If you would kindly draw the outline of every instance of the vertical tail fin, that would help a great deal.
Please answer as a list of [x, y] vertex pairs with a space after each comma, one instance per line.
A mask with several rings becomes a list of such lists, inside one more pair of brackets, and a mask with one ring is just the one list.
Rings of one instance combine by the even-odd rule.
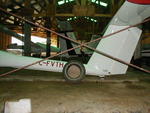
[[[127, 30], [114, 35], [107, 38], [101, 40], [96, 49], [110, 55], [125, 61], [128, 62], [130, 62], [134, 52], [137, 44], [140, 38], [142, 31], [142, 30], [137, 27], [135, 27]], [[134, 4], [127, 1], [126, 1], [111, 21], [104, 35], [108, 35], [109, 34], [127, 27], [131, 25], [136, 24], [140, 22], [146, 18], [150, 16], [150, 14], [144, 14], [150, 10], [149, 5], [144, 5]], [[123, 74], [126, 73], [128, 66], [125, 65], [106, 57], [94, 52], [88, 63], [87, 70], [90, 72], [86, 72], [97, 75], [99, 74], [102, 75]], [[144, 17], [142, 16], [145, 15]]]

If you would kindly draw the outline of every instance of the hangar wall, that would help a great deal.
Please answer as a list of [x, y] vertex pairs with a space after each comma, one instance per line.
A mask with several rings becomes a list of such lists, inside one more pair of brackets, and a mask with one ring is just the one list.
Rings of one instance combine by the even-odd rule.
[[11, 36], [6, 34], [2, 32], [0, 32], [0, 50], [6, 50], [8, 45], [11, 44]]

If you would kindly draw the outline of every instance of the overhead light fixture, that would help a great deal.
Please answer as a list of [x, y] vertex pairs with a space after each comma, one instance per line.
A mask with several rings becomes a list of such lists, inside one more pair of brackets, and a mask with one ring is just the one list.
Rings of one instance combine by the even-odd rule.
[[7, 12], [8, 10], [9, 12], [13, 10], [9, 8], [7, 8]]
[[60, 0], [62, 1], [58, 1], [58, 5], [63, 5], [63, 4], [75, 1], [76, 0]]
[[21, 7], [19, 6], [15, 6], [14, 9], [19, 9]]
[[[83, 17], [89, 21], [97, 23], [99, 21], [93, 18], [87, 17]], [[72, 21], [77, 19], [81, 17], [75, 17], [77, 16], [70, 18], [67, 19], [67, 21]]]
[[99, 1], [94, 2], [97, 4], [99, 4]]
[[95, 0], [90, 1], [95, 3], [96, 0]]
[[14, 21], [7, 19], [6, 22], [13, 24], [14, 24]]
[[97, 21], [98, 20], [94, 20], [95, 24]]
[[100, 1], [100, 5], [106, 7], [107, 7], [108, 4]]
[[58, 5], [61, 5], [65, 3], [65, 0], [62, 0], [58, 2]]
[[68, 1], [70, 0], [66, 0], [66, 3], [70, 2]]
[[108, 4], [104, 2], [96, 0], [91, 0], [91, 2], [96, 4], [99, 5], [106, 7], [108, 6]]

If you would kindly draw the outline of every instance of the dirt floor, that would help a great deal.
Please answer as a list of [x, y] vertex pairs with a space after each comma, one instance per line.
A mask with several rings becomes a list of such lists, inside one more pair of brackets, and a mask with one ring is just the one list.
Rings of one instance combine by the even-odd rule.
[[[2, 111], [4, 107], [4, 102], [9, 101], [17, 101], [20, 99], [28, 98], [31, 99], [32, 105], [32, 113], [150, 113], [150, 75], [137, 71], [133, 70], [128, 71], [126, 75], [115, 76], [106, 77], [105, 79], [101, 79], [97, 77], [87, 77], [82, 83], [78, 84], [72, 84], [64, 82], [62, 78], [62, 73], [55, 73], [36, 71], [30, 71], [24, 70], [5, 77], [0, 78], [0, 111]], [[3, 73], [7, 71], [11, 70], [11, 68], [0, 68], [0, 73]]]

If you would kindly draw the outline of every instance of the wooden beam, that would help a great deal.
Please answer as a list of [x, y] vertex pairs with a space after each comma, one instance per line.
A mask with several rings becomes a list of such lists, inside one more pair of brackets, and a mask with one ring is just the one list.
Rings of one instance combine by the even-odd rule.
[[80, 4], [79, 0], [75, 0], [76, 4], [79, 5], [80, 5]]
[[111, 0], [111, 13], [114, 14], [116, 10], [115, 5], [115, 1], [113, 0]]
[[87, 1], [88, 0], [81, 0], [81, 4], [82, 6], [86, 6], [87, 4], [86, 5]]
[[49, 1], [48, 0], [44, 0], [46, 4], [49, 4]]
[[30, 5], [30, 0], [25, 0], [24, 4], [25, 2], [25, 7], [31, 6]]
[[98, 17], [105, 17], [110, 18], [114, 15], [110, 14], [96, 14], [93, 16]]
[[120, 0], [118, 4], [118, 8], [120, 8], [125, 1], [126, 0]]
[[[71, 13], [58, 13], [54, 16], [59, 17], [74, 17], [75, 15]], [[104, 17], [111, 18], [112, 16], [112, 14], [95, 14], [94, 17]], [[31, 16], [36, 17], [46, 17], [46, 14], [42, 13], [40, 14], [34, 14]], [[48, 16], [48, 15], [47, 14], [47, 16]]]

